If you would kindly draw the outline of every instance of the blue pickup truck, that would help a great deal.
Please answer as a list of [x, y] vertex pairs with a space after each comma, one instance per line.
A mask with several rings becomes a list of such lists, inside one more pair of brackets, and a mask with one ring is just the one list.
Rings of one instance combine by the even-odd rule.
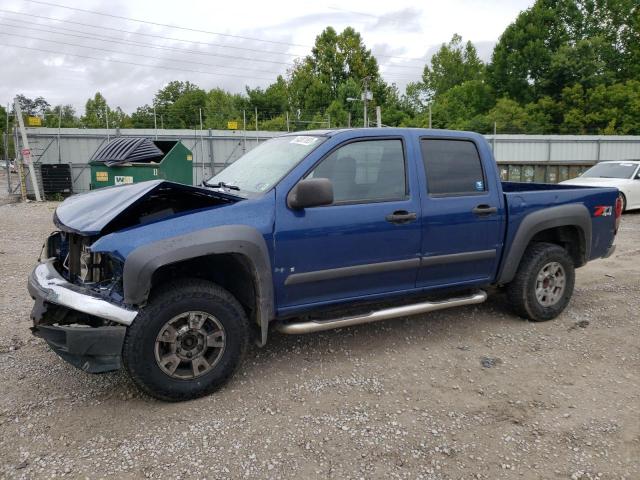
[[566, 308], [574, 289], [575, 269], [612, 253], [621, 212], [617, 189], [501, 182], [488, 143], [475, 133], [419, 129], [350, 129], [287, 134], [264, 142], [197, 188], [160, 180], [101, 189], [68, 198], [55, 211], [54, 222], [59, 230], [47, 238], [40, 261], [29, 277], [28, 288], [35, 302], [32, 314], [34, 334], [43, 338], [61, 357], [85, 371], [97, 373], [125, 367], [136, 384], [146, 393], [164, 400], [183, 400], [213, 392], [232, 375], [251, 341], [264, 346], [271, 329], [288, 334], [302, 334], [484, 302], [488, 286], [503, 287], [514, 313], [532, 321], [552, 320]]

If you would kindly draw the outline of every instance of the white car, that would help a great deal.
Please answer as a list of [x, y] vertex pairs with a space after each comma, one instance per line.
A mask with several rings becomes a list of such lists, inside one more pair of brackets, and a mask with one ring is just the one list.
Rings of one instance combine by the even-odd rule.
[[632, 161], [610, 161], [600, 162], [585, 172], [579, 177], [561, 182], [560, 184], [601, 187], [607, 186], [619, 188], [623, 211], [635, 209], [640, 209], [640, 160], [634, 160]]

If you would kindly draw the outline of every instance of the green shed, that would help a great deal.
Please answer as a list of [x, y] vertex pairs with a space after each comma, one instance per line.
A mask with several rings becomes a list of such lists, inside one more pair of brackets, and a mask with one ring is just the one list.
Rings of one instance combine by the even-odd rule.
[[144, 138], [118, 137], [104, 145], [96, 151], [90, 160], [91, 174], [90, 188], [94, 189], [108, 186], [135, 183], [149, 180], [164, 179], [193, 186], [193, 162], [192, 152], [188, 149], [178, 140], [152, 140]]

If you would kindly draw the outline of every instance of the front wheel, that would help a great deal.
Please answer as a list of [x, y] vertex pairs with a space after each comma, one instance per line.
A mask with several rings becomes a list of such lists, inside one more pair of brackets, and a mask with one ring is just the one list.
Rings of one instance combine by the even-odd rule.
[[123, 363], [132, 379], [141, 390], [158, 399], [170, 401], [186, 400], [211, 393], [227, 381], [240, 363], [248, 345], [250, 330], [248, 319], [241, 305], [229, 292], [212, 283], [199, 280], [184, 280], [179, 283], [166, 285], [153, 295], [148, 305], [142, 309], [126, 333], [123, 349]]
[[507, 287], [507, 297], [511, 307], [519, 316], [534, 321], [546, 321], [556, 318], [566, 307], [569, 302], [573, 292], [575, 279], [575, 273], [573, 261], [565, 249], [555, 244], [545, 243], [535, 243], [527, 248], [514, 279]]

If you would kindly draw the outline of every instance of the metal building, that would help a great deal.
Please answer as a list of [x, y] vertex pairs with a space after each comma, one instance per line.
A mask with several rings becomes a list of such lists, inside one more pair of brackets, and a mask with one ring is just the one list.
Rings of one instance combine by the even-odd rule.
[[575, 177], [596, 163], [602, 161], [640, 159], [640, 136], [585, 136], [563, 135], [488, 135], [487, 139], [492, 146], [500, 170], [501, 178], [506, 180], [530, 182], [534, 181], [554, 183]]
[[27, 133], [34, 159], [40, 164], [52, 164], [56, 163], [69, 164], [71, 168], [73, 191], [77, 193], [90, 190], [90, 171], [89, 160], [99, 147], [116, 136], [145, 137], [155, 140], [178, 140], [193, 153], [193, 182], [197, 185], [222, 169], [261, 142], [281, 134], [283, 132], [207, 130], [181, 130], [127, 129], [106, 131], [105, 129], [39, 128], [28, 128]]
[[[234, 161], [244, 153], [264, 141], [284, 132], [213, 130], [176, 130], [130, 129], [116, 130], [92, 129], [27, 128], [28, 137], [31, 144], [34, 158], [41, 164], [70, 164], [74, 192], [89, 191], [90, 177], [89, 159], [102, 144], [115, 136], [147, 137], [156, 140], [180, 140], [193, 154], [194, 184], [198, 184]], [[576, 176], [583, 170], [599, 161], [640, 159], [640, 136], [576, 136], [554, 135], [487, 135], [487, 139], [493, 148], [502, 178], [517, 181], [536, 181], [553, 183]]]

